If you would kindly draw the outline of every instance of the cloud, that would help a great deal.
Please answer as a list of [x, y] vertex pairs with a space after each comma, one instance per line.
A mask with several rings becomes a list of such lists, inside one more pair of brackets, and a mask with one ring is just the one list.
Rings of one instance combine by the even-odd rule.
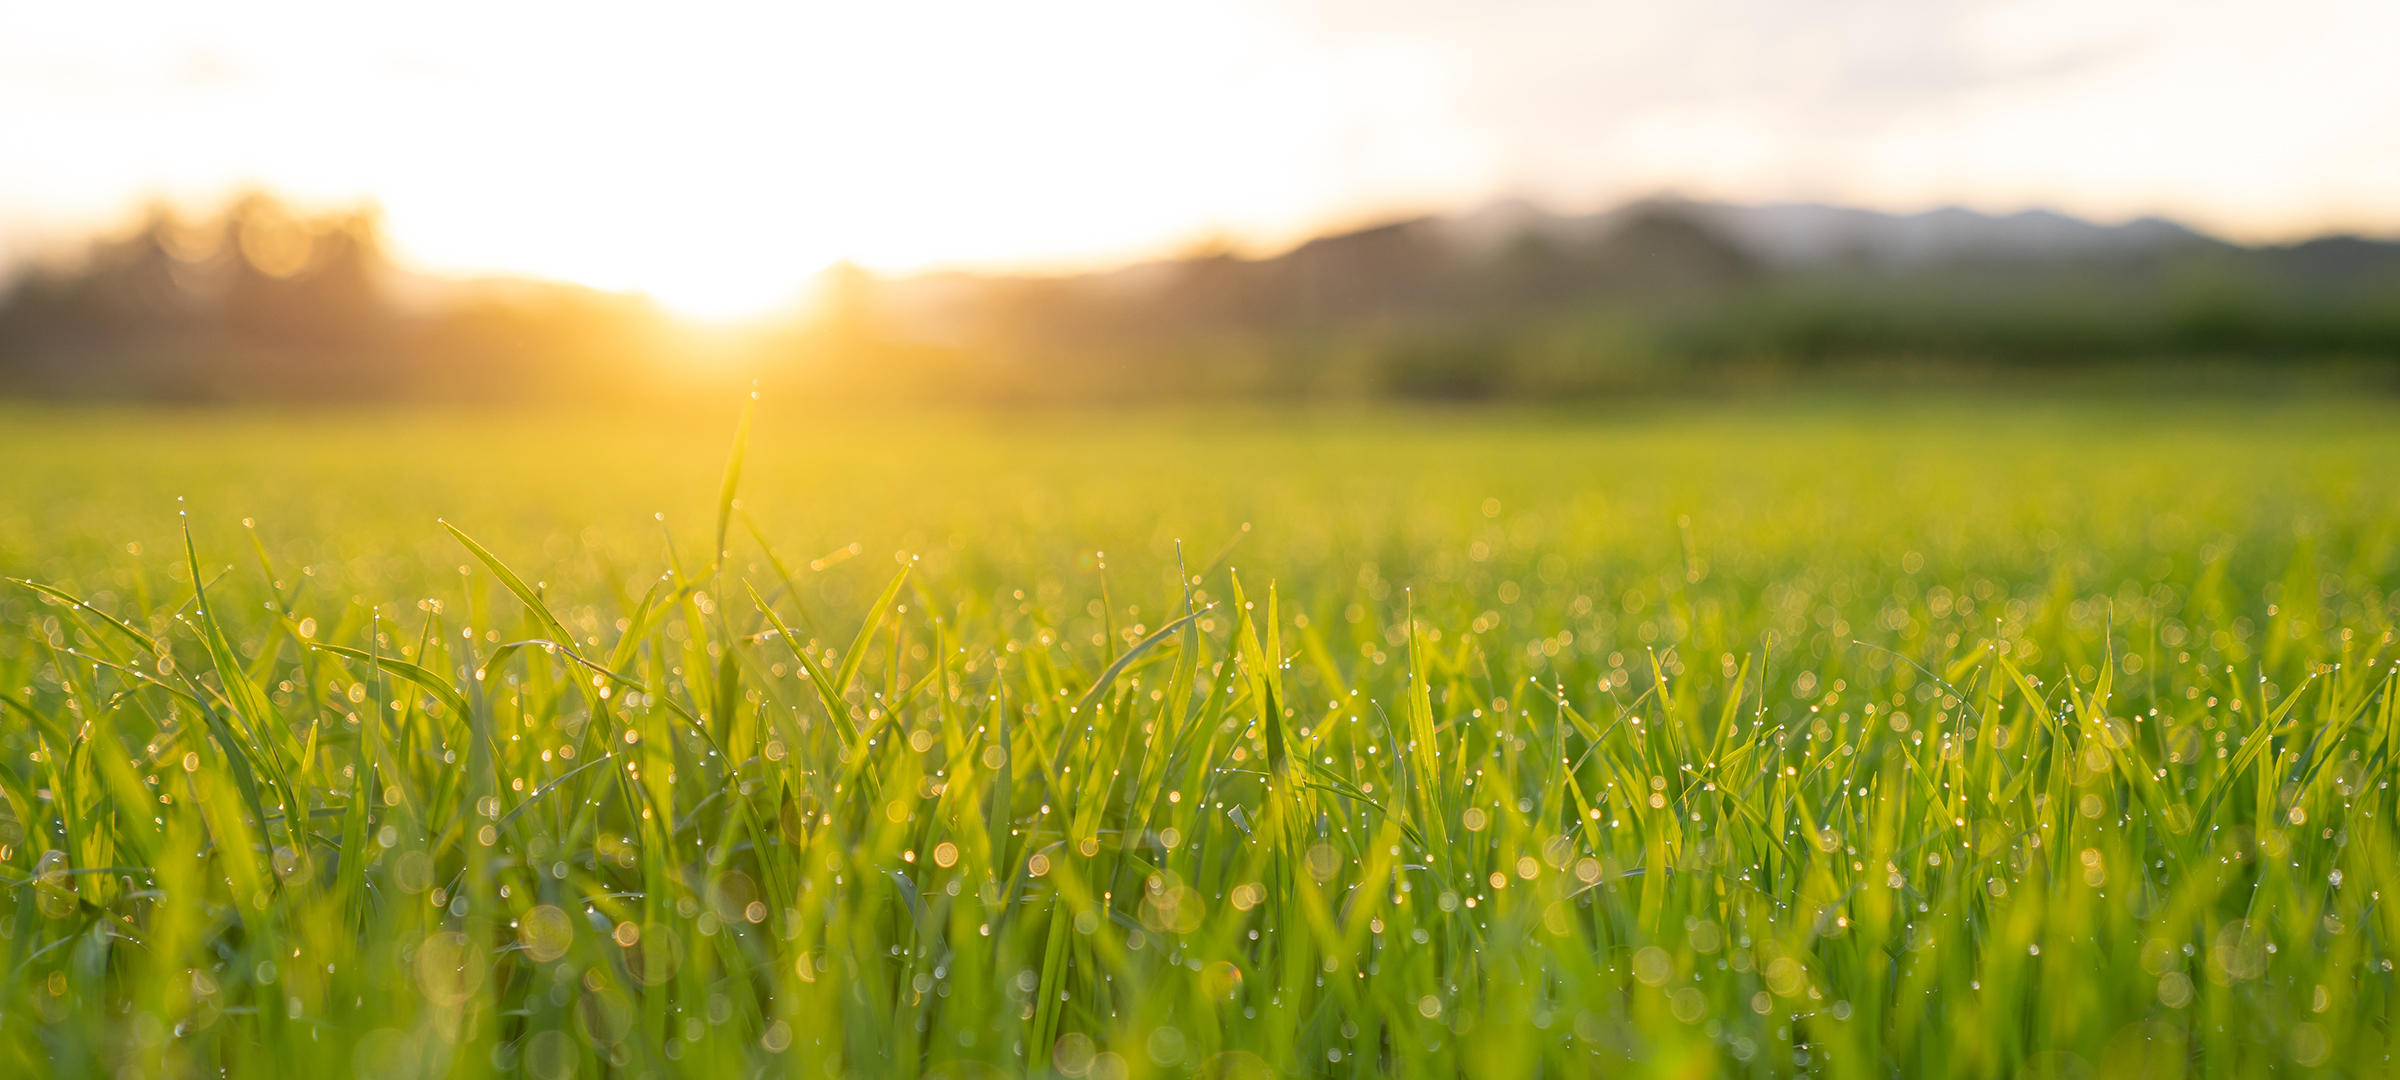
[[2385, 45], [2400, 38], [2400, 6], [2337, 0], [2279, 3], [2147, 0], [1701, 0], [1691, 3], [1571, 3], [1537, 0], [1471, 5], [1316, 0], [1287, 10], [1325, 48], [1404, 42], [1429, 49], [1447, 72], [1460, 122], [1479, 134], [1509, 186], [1573, 204], [1598, 204], [1663, 187], [1742, 199], [1824, 198], [1908, 209], [1959, 201], [1997, 209], [2044, 203], [2117, 217], [2164, 209], [2247, 235], [2304, 232], [2334, 224], [2400, 225], [2400, 191], [2383, 182], [2400, 163], [2400, 83], [2383, 76]]

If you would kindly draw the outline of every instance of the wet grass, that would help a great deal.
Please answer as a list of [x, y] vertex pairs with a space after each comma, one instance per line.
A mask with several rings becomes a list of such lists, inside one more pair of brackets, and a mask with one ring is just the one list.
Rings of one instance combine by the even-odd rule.
[[2297, 403], [2270, 409], [1883, 401], [1707, 408], [1596, 420], [1525, 414], [760, 418], [758, 428], [567, 416], [14, 415], [0, 441], [14, 467], [0, 482], [0, 874], [0, 1056], [52, 1075], [1357, 1077], [1478, 1075], [2237, 1076], [2383, 1071], [2394, 1013], [2395, 739], [2391, 630], [2400, 580], [2400, 427], [2382, 406]]

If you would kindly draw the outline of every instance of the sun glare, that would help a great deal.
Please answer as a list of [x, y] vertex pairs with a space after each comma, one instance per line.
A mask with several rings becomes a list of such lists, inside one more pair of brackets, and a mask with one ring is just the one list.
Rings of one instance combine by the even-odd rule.
[[[91, 100], [58, 115], [121, 134], [44, 173], [52, 203], [123, 186], [124, 175], [188, 204], [256, 183], [313, 203], [369, 198], [381, 207], [393, 247], [413, 267], [449, 275], [527, 274], [649, 294], [677, 310], [711, 318], [760, 313], [794, 302], [812, 275], [841, 259], [892, 273], [946, 265], [1064, 270], [1165, 253], [1212, 232], [1279, 241], [1378, 206], [1417, 208], [1466, 194], [1478, 178], [1468, 164], [1430, 180], [1380, 181], [1376, 159], [1452, 159], [1456, 136], [1367, 103], [1424, 101], [1437, 75], [1421, 59], [1383, 49], [1328, 59], [1272, 21], [1220, 4], [1125, 5], [1079, 2], [1004, 9], [964, 4], [812, 10], [780, 7], [656, 22], [474, 8], [478, 34], [456, 35], [440, 17], [394, 23], [329, 9], [109, 42], [110, 72], [140, 90]], [[334, 40], [375, 43], [363, 63], [327, 51]], [[115, 202], [82, 206], [88, 216], [123, 212]]]
[[[1349, 208], [1360, 153], [1440, 157], [1446, 135], [1426, 131], [1331, 148], [1313, 136], [1345, 111], [1344, 94], [1423, 96], [1424, 70], [1386, 55], [1357, 58], [1358, 80], [1331, 79], [1271, 29], [1220, 10], [1073, 5], [1032, 20], [976, 7], [947, 8], [936, 30], [872, 10], [797, 22], [788, 33], [665, 53], [660, 74], [577, 103], [577, 115], [624, 118], [524, 136], [507, 124], [470, 127], [475, 156], [507, 165], [468, 187], [441, 157], [378, 162], [374, 170], [401, 248], [435, 268], [510, 268], [650, 294], [678, 310], [721, 318], [791, 304], [812, 274], [843, 259], [891, 273], [952, 265], [1062, 271], [1166, 253], [1224, 222], [1271, 241], [1297, 237]], [[1391, 189], [1379, 201], [1414, 207], [1466, 190], [1461, 183]], [[574, 79], [574, 71], [518, 73], [529, 84]], [[803, 41], [797, 56], [773, 56], [772, 39]]]

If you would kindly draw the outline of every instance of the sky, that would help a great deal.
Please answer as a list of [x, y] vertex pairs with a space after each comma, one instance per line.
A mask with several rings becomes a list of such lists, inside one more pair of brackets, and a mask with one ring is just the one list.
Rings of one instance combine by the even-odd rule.
[[1518, 196], [1570, 213], [1661, 193], [1750, 202], [1815, 200], [1906, 212], [1952, 205], [2002, 212], [2040, 206], [2111, 222], [2154, 213], [2239, 240], [2280, 240], [2337, 230], [2400, 233], [2400, 80], [2386, 74], [2400, 10], [2391, 0], [1476, 0], [1056, 0], [634, 5], [429, 1], [400, 5], [270, 1], [38, 4], [0, 3], [0, 254], [16, 259], [118, 221], [152, 199], [202, 208], [250, 186], [329, 208], [372, 201], [403, 264], [430, 273], [530, 275], [648, 293], [688, 314], [738, 316], [788, 303], [835, 260], [898, 274], [936, 268], [1074, 270], [1213, 245], [1264, 251], [1328, 229]]

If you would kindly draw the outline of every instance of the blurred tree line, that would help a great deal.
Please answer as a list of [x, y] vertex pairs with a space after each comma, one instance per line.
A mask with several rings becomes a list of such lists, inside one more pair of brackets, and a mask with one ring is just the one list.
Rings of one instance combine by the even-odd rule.
[[12, 396], [190, 401], [485, 400], [592, 396], [647, 379], [674, 327], [647, 303], [580, 288], [513, 281], [456, 284], [402, 276], [386, 259], [375, 214], [365, 209], [307, 215], [265, 194], [250, 194], [209, 217], [191, 218], [165, 206], [153, 207], [125, 234], [94, 241], [70, 263], [26, 267], [0, 303], [0, 391]]
[[[2400, 245], [2341, 236], [2281, 247], [2240, 247], [2167, 226], [2121, 244], [2095, 225], [2094, 244], [1956, 244], [1896, 261], [1836, 242], [1802, 258], [1760, 240], [1791, 223], [1694, 204], [1650, 201], [1583, 221], [1525, 220], [1471, 234], [1455, 219], [1420, 218], [1318, 239], [1271, 258], [1216, 252], [1062, 278], [948, 274], [884, 280], [847, 266], [821, 274], [809, 314], [732, 333], [686, 327], [641, 298], [525, 281], [444, 282], [401, 274], [387, 262], [371, 212], [306, 215], [258, 194], [202, 219], [156, 208], [125, 234], [94, 242], [79, 260], [24, 271], [0, 302], [0, 394], [21, 397], [186, 400], [655, 400], [714, 396], [753, 378], [812, 396], [1017, 402], [1187, 399], [1570, 398], [1648, 391], [1845, 382], [2030, 380], [2113, 371], [2169, 386], [2202, 369], [2277, 380], [2336, 372], [2388, 386], [2400, 375]], [[2005, 238], [2041, 225], [1977, 222]]]

